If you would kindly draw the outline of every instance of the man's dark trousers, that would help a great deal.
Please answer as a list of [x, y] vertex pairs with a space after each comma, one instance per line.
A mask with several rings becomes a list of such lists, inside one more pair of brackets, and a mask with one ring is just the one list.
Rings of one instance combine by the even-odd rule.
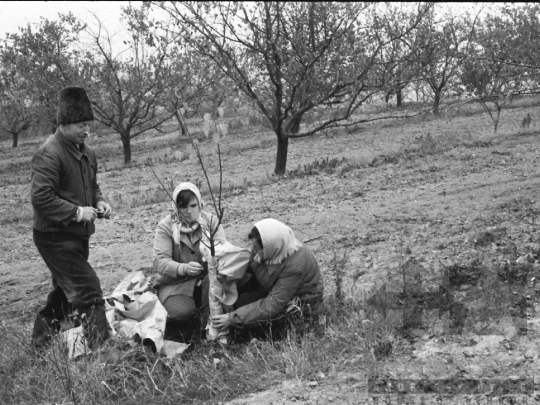
[[75, 235], [65, 232], [41, 232], [34, 229], [33, 234], [35, 245], [52, 274], [53, 290], [49, 293], [46, 305], [38, 314], [35, 321], [32, 339], [33, 346], [37, 348], [44, 346], [50, 338], [51, 334], [59, 331], [61, 322], [76, 309], [91, 348], [96, 348], [110, 336], [110, 332], [106, 318], [103, 295], [99, 279], [94, 270], [88, 262], [89, 252], [89, 238]]

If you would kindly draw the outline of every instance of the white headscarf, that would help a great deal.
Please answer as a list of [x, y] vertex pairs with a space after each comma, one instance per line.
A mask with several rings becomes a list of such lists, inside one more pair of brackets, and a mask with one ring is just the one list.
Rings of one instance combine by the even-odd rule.
[[[201, 196], [199, 189], [191, 182], [184, 182], [177, 185], [173, 192], [173, 196], [174, 202], [172, 203], [173, 211], [171, 215], [173, 222], [172, 228], [173, 230], [173, 238], [176, 244], [180, 244], [180, 229], [183, 224], [189, 227], [189, 224], [184, 223], [183, 220], [179, 214], [178, 209], [176, 202], [179, 195], [181, 191], [188, 190], [192, 192], [197, 199], [202, 214], [202, 209], [204, 205]], [[197, 217], [197, 222], [200, 222], [200, 215], [198, 219]]]
[[253, 225], [258, 229], [263, 245], [263, 259], [269, 264], [278, 264], [295, 252], [299, 250], [303, 246], [301, 242], [296, 239], [292, 229], [279, 221], [271, 218], [267, 218], [256, 223]]

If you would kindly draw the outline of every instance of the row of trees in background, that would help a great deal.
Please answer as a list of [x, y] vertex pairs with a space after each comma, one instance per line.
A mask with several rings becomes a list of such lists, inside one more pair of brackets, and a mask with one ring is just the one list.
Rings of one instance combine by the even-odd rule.
[[0, 131], [12, 136], [14, 147], [22, 131], [49, 133], [55, 129], [55, 113], [58, 91], [66, 85], [79, 85], [88, 89], [98, 121], [118, 134], [123, 146], [125, 163], [131, 162], [131, 140], [151, 129], [161, 131], [179, 108], [189, 106], [191, 114], [212, 112], [225, 103], [235, 100], [258, 111], [275, 134], [277, 143], [275, 175], [286, 171], [288, 140], [310, 136], [321, 131], [365, 122], [358, 108], [376, 97], [388, 100], [394, 95], [398, 108], [414, 94], [430, 94], [432, 113], [438, 114], [445, 97], [469, 95], [468, 101], [480, 102], [493, 119], [496, 132], [501, 110], [520, 95], [536, 93], [538, 89], [540, 6], [535, 4], [504, 5], [494, 3], [474, 13], [455, 15], [438, 3], [244, 2], [146, 2], [139, 9], [129, 5], [124, 8], [123, 20], [126, 32], [120, 44], [95, 15], [92, 23], [83, 23], [72, 15], [60, 15], [56, 21], [42, 19], [40, 23], [21, 28], [0, 43]]

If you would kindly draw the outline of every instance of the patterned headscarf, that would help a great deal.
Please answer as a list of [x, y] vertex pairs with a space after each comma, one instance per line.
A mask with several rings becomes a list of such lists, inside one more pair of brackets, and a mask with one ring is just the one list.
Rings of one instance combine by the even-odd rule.
[[[190, 226], [185, 223], [179, 214], [178, 209], [176, 202], [179, 195], [181, 191], [188, 190], [192, 192], [197, 199], [202, 214], [202, 209], [204, 205], [201, 196], [199, 189], [191, 182], [182, 182], [176, 187], [173, 192], [173, 197], [174, 201], [172, 204], [173, 209], [173, 213], [171, 214], [173, 222], [172, 228], [173, 230], [173, 238], [176, 244], [180, 244], [180, 237], [181, 229], [182, 225]], [[197, 222], [200, 222], [200, 216], [197, 220]]]
[[295, 252], [299, 250], [303, 246], [301, 242], [296, 239], [292, 229], [279, 221], [271, 218], [267, 218], [256, 223], [253, 225], [258, 229], [263, 245], [263, 260], [270, 264], [278, 264]]

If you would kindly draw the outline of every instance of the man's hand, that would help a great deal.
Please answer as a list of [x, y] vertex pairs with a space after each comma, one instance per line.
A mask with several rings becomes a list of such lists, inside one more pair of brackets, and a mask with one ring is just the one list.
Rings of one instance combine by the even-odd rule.
[[109, 219], [111, 215], [112, 211], [112, 210], [109, 204], [104, 201], [99, 201], [97, 204], [97, 211], [99, 215], [98, 217], [102, 217], [106, 219]]
[[81, 221], [84, 222], [93, 222], [97, 217], [97, 211], [95, 208], [88, 206], [84, 207], [80, 207], [82, 208], [82, 217]]
[[178, 271], [178, 275], [183, 276], [195, 276], [200, 274], [204, 269], [202, 265], [196, 262], [190, 262], [186, 264], [185, 263], [181, 265]]
[[231, 318], [230, 314], [225, 314], [221, 315], [215, 315], [210, 318], [213, 326], [219, 331], [230, 328], [233, 324], [232, 318]]

